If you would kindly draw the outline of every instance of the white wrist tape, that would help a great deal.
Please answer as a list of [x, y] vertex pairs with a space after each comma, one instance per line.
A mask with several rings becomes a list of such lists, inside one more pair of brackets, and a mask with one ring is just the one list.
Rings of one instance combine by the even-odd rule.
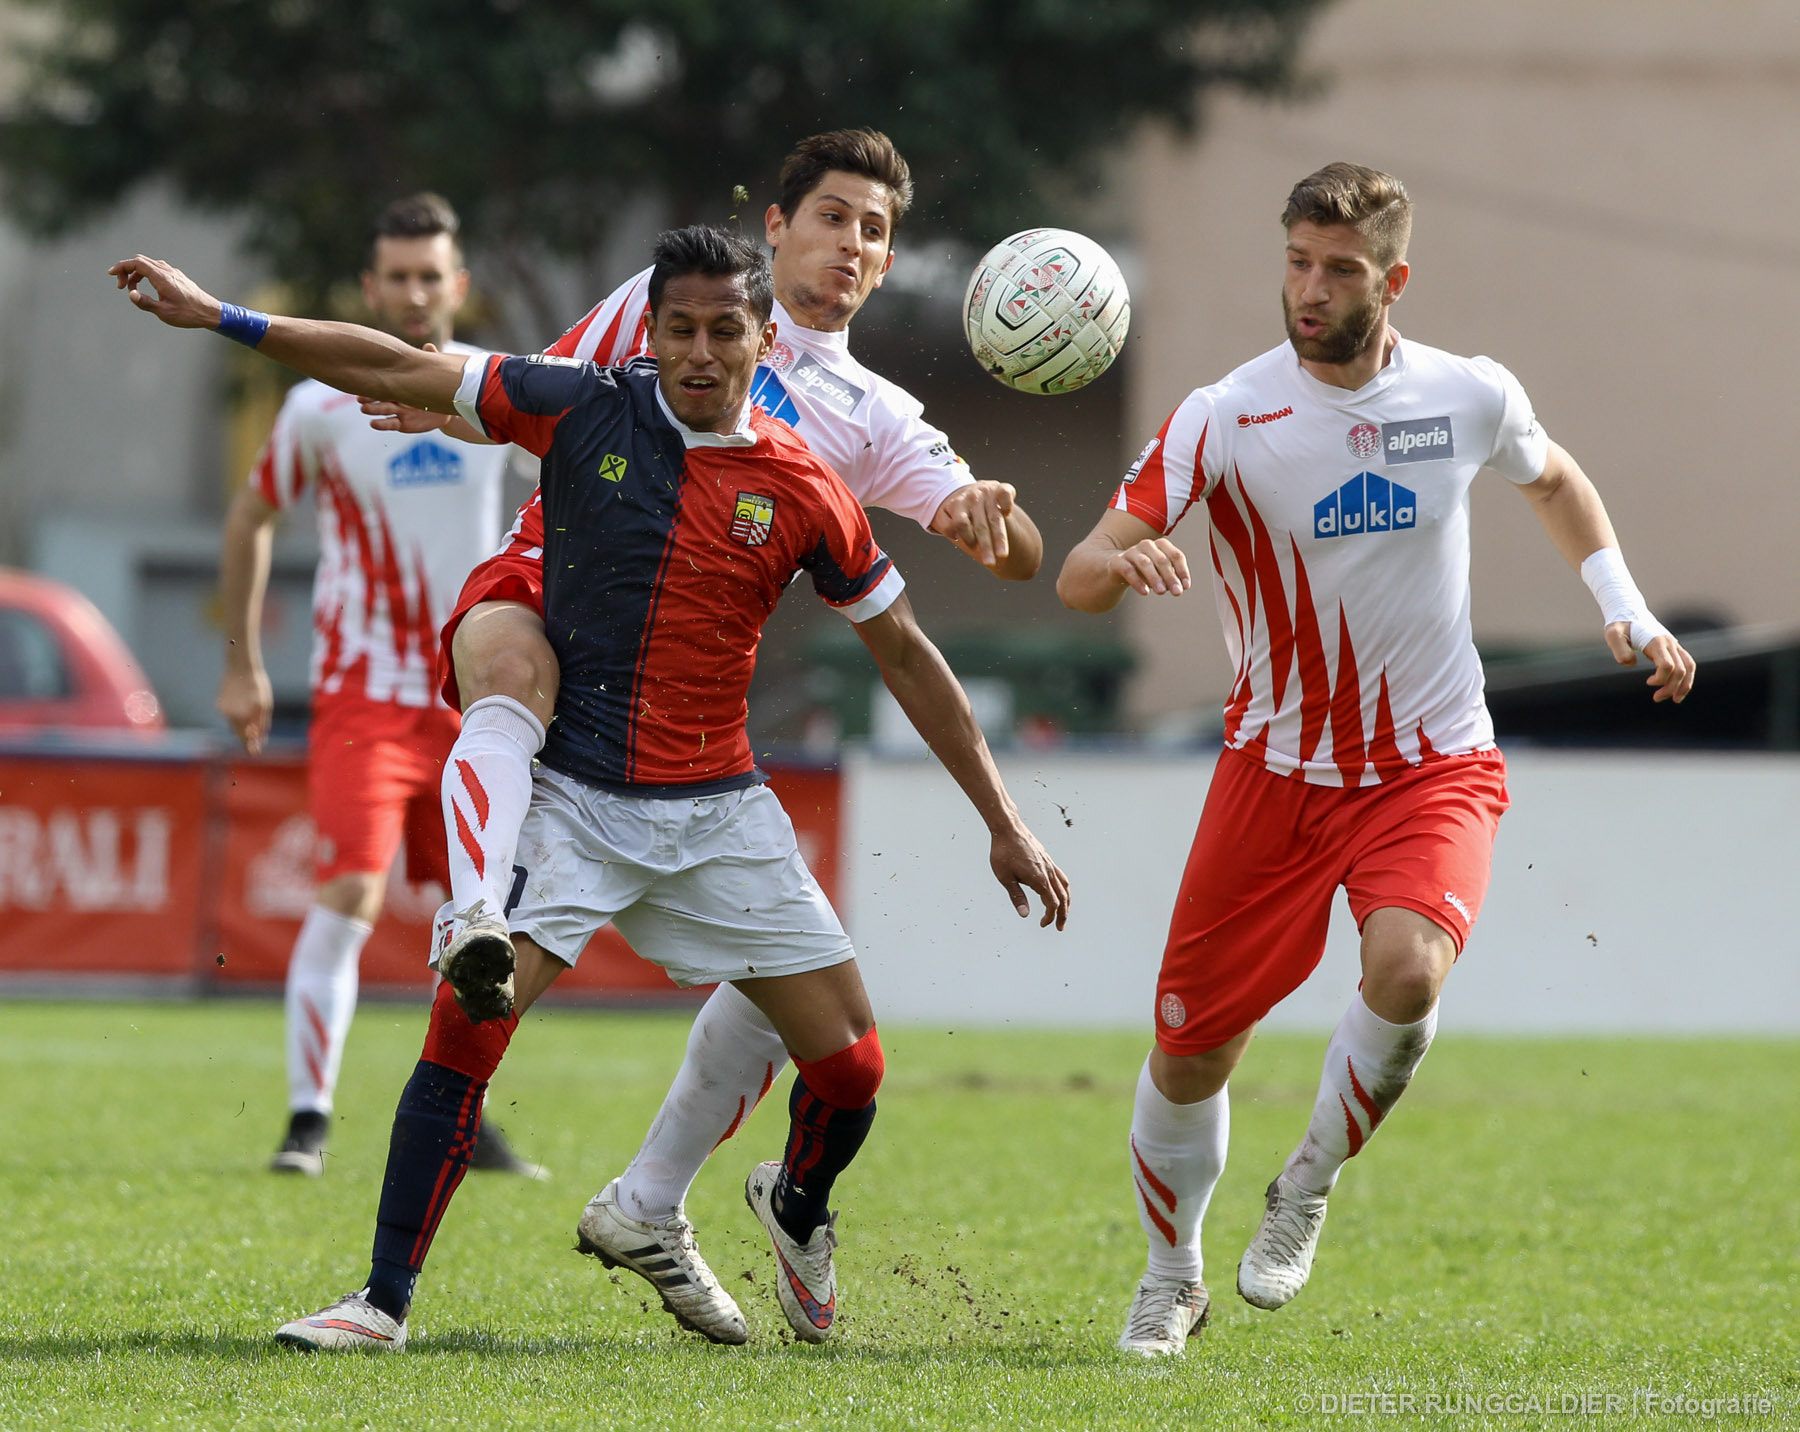
[[1605, 623], [1629, 622], [1629, 640], [1634, 650], [1640, 652], [1658, 636], [1668, 635], [1668, 631], [1650, 612], [1643, 596], [1633, 580], [1618, 548], [1603, 547], [1590, 554], [1581, 564], [1580, 574], [1599, 606]]

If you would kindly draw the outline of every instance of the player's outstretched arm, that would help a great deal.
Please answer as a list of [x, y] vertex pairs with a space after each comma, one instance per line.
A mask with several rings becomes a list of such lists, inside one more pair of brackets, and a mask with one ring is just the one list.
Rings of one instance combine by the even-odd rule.
[[178, 269], [159, 260], [139, 255], [114, 263], [108, 271], [138, 308], [150, 312], [172, 327], [213, 329], [244, 342], [270, 358], [351, 395], [361, 394], [439, 411], [451, 411], [464, 366], [462, 357], [416, 349], [398, 339], [359, 325], [261, 315], [221, 303]]
[[1129, 589], [1143, 595], [1179, 595], [1192, 585], [1187, 559], [1179, 547], [1138, 516], [1119, 509], [1108, 509], [1089, 535], [1069, 552], [1057, 581], [1057, 595], [1070, 609], [1098, 614], [1113, 609]]
[[1683, 702], [1694, 684], [1698, 664], [1677, 639], [1653, 617], [1624, 563], [1614, 531], [1596, 488], [1567, 451], [1551, 441], [1543, 473], [1536, 480], [1520, 487], [1546, 532], [1566, 561], [1580, 574], [1601, 607], [1606, 645], [1620, 665], [1633, 666], [1640, 651], [1655, 668], [1647, 680], [1656, 701]]
[[1002, 580], [1028, 580], [1035, 576], [1042, 562], [1043, 540], [1034, 522], [1016, 500], [1016, 489], [1010, 484], [992, 481], [975, 481], [957, 489], [943, 500], [928, 529], [947, 538]]
[[1030, 914], [1025, 888], [1035, 891], [1043, 902], [1042, 926], [1065, 927], [1070, 899], [1069, 882], [1025, 824], [1003, 784], [964, 691], [940, 653], [920, 629], [904, 593], [879, 615], [855, 627], [878, 664], [885, 684], [934, 753], [975, 806], [991, 833], [990, 865], [1021, 917]]

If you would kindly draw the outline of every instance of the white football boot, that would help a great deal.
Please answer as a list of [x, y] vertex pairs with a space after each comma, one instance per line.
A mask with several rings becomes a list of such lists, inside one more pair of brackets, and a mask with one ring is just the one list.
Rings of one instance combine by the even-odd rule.
[[682, 1325], [717, 1343], [737, 1345], [748, 1341], [747, 1323], [734, 1299], [724, 1290], [698, 1250], [693, 1227], [680, 1208], [672, 1218], [655, 1223], [630, 1218], [618, 1205], [619, 1180], [615, 1178], [588, 1203], [577, 1225], [578, 1251], [598, 1258], [606, 1266], [626, 1269], [646, 1279], [658, 1292], [667, 1311]]
[[773, 1213], [772, 1198], [782, 1164], [777, 1160], [757, 1164], [746, 1181], [745, 1200], [769, 1234], [779, 1266], [777, 1290], [781, 1307], [797, 1337], [809, 1343], [822, 1343], [831, 1335], [835, 1320], [835, 1271], [831, 1257], [836, 1244], [834, 1214], [814, 1231], [805, 1245], [798, 1244], [780, 1225]]
[[407, 1341], [407, 1326], [404, 1320], [397, 1321], [368, 1302], [366, 1289], [348, 1295], [311, 1316], [283, 1324], [273, 1336], [278, 1343], [308, 1351], [341, 1351], [396, 1352], [404, 1348]]
[[1278, 1309], [1293, 1299], [1307, 1283], [1326, 1212], [1326, 1197], [1304, 1195], [1279, 1174], [1266, 1189], [1266, 1209], [1259, 1227], [1239, 1264], [1237, 1284], [1241, 1296], [1254, 1306], [1268, 1310]]
[[1157, 1276], [1147, 1272], [1138, 1285], [1118, 1347], [1123, 1351], [1147, 1357], [1171, 1356], [1183, 1353], [1190, 1334], [1204, 1328], [1210, 1312], [1210, 1296], [1203, 1282]]
[[452, 911], [448, 902], [437, 912], [434, 931], [435, 968], [451, 987], [459, 1004], [472, 1022], [479, 1023], [511, 1014], [514, 1002], [515, 955], [507, 922], [491, 913], [480, 899], [463, 911]]

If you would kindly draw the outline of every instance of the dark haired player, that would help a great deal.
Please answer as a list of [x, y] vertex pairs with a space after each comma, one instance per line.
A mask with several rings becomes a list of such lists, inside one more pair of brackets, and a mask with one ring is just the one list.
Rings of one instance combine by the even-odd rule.
[[[370, 430], [353, 399], [321, 384], [303, 381], [289, 392], [264, 449], [226, 516], [220, 595], [228, 641], [217, 705], [251, 754], [261, 750], [272, 713], [272, 692], [260, 651], [260, 614], [269, 568], [271, 527], [283, 511], [310, 491], [316, 502], [321, 555], [314, 581], [308, 774], [309, 811], [320, 838], [315, 894], [292, 949], [286, 979], [286, 1048], [290, 1111], [286, 1136], [269, 1167], [316, 1177], [323, 1173], [335, 1087], [357, 1000], [359, 956], [383, 904], [389, 870], [404, 833], [412, 877], [449, 883], [438, 797], [445, 760], [459, 731], [459, 717], [436, 692], [437, 635], [469, 570], [491, 552], [500, 530], [502, 476], [511, 450]], [[454, 209], [437, 194], [421, 193], [391, 203], [376, 221], [361, 292], [378, 324], [405, 343], [464, 354], [474, 351], [451, 342], [453, 320], [468, 292]], [[475, 1166], [541, 1174], [511, 1154], [495, 1125], [487, 1125]]]
[[[830, 1335], [837, 1305], [829, 1192], [868, 1134], [884, 1060], [849, 940], [799, 856], [791, 827], [753, 765], [743, 722], [759, 631], [790, 578], [806, 571], [819, 595], [854, 621], [892, 693], [990, 826], [992, 869], [1018, 907], [1031, 887], [1059, 929], [1067, 916], [1068, 884], [1017, 815], [955, 678], [913, 620], [898, 573], [874, 542], [861, 508], [824, 463], [747, 400], [756, 365], [774, 339], [768, 266], [742, 237], [700, 227], [665, 235], [658, 242], [649, 334], [657, 362], [607, 370], [571, 358], [459, 358], [416, 351], [365, 328], [264, 317], [218, 303], [169, 266], [138, 256], [112, 268], [135, 302], [176, 327], [214, 327], [335, 386], [441, 411], [451, 405], [493, 439], [517, 441], [542, 457], [546, 540], [544, 615], [564, 679], [519, 846], [525, 858], [511, 950], [468, 944], [445, 950], [426, 1048], [398, 1108], [367, 1287], [278, 1331], [279, 1340], [313, 1348], [400, 1348], [417, 1273], [466, 1164], [484, 1090], [525, 1010], [609, 919], [681, 984], [732, 981], [778, 1031], [797, 1065], [785, 1158], [754, 1168], [745, 1195], [775, 1246], [781, 1307], [798, 1337], [817, 1343]], [[744, 1341], [739, 1326], [702, 1328], [715, 1341]]]
[[1128, 592], [1178, 596], [1191, 585], [1189, 561], [1168, 535], [1193, 507], [1208, 549], [1219, 616], [1239, 673], [1225, 713], [1225, 738], [1175, 905], [1155, 1001], [1155, 1043], [1138, 1081], [1129, 1146], [1137, 1205], [1150, 1252], [1119, 1345], [1146, 1357], [1179, 1353], [1208, 1314], [1199, 1225], [1226, 1162], [1229, 1078], [1264, 1015], [1307, 978], [1322, 956], [1334, 891], [1344, 885], [1361, 934], [1362, 984], [1328, 1043], [1316, 1102], [1303, 1139], [1267, 1189], [1264, 1219], [1238, 1266], [1238, 1292], [1257, 1308], [1279, 1309], [1307, 1283], [1331, 1189], [1402, 1096], [1434, 1036], [1438, 995], [1476, 920], [1488, 883], [1494, 835], [1508, 799], [1470, 625], [1468, 489], [1485, 466], [1515, 485], [1601, 605], [1607, 648], [1625, 666], [1647, 657], [1655, 700], [1683, 701], [1694, 680], [1694, 660], [1652, 617], [1627, 572], [1601, 498], [1570, 454], [1546, 437], [1519, 382], [1499, 364], [1401, 340], [1388, 313], [1407, 285], [1411, 204], [1398, 179], [1360, 165], [1332, 163], [1294, 186], [1284, 213], [1286, 342], [1186, 398], [1131, 468], [1098, 526], [1066, 558], [1057, 591], [1072, 609], [1106, 612]]
[[[848, 348], [849, 323], [881, 283], [892, 261], [894, 232], [913, 199], [910, 171], [888, 137], [870, 129], [845, 129], [812, 136], [798, 143], [781, 166], [778, 201], [765, 213], [765, 236], [773, 251], [775, 342], [757, 372], [750, 401], [789, 424], [864, 505], [887, 508], [949, 538], [1003, 579], [1029, 579], [1041, 560], [1041, 538], [1007, 484], [975, 481], [942, 432], [923, 420], [918, 401], [857, 361]], [[472, 572], [447, 632], [451, 674], [444, 695], [464, 710], [464, 728], [445, 772], [443, 817], [450, 832], [451, 901], [444, 911], [443, 938], [505, 948], [517, 833], [531, 790], [531, 761], [543, 743], [557, 687], [557, 664], [542, 625], [543, 519], [535, 500], [526, 504], [500, 553]], [[752, 1002], [722, 984], [698, 1014], [682, 1064], [636, 1158], [590, 1200], [577, 1232], [582, 1248], [645, 1275], [695, 1322], [737, 1326], [741, 1315], [699, 1262], [682, 1205], [709, 1153], [734, 1132], [777, 1078], [786, 1056], [780, 1037]], [[644, 270], [601, 301], [549, 353], [615, 365], [644, 352], [650, 270]], [[444, 419], [371, 403], [392, 426], [438, 426]], [[476, 437], [453, 419], [449, 430]]]

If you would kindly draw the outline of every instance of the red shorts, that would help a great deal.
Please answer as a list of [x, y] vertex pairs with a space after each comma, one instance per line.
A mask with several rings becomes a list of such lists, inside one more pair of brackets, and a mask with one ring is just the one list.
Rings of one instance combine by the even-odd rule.
[[1417, 911], [1447, 930], [1460, 953], [1485, 897], [1497, 824], [1508, 804], [1504, 761], [1497, 749], [1434, 760], [1378, 785], [1349, 788], [1310, 784], [1270, 772], [1250, 757], [1228, 749], [1219, 758], [1179, 891], [1157, 987], [1156, 1034], [1159, 1047], [1170, 1055], [1191, 1055], [1219, 1047], [1261, 1019], [1310, 975], [1323, 955], [1332, 899], [1342, 884], [1359, 929], [1371, 911], [1392, 906]]
[[309, 811], [321, 838], [315, 876], [321, 883], [347, 873], [387, 873], [404, 836], [409, 880], [448, 883], [447, 848], [440, 793], [441, 770], [460, 729], [458, 714], [438, 707], [415, 708], [351, 697], [316, 697], [308, 740]]
[[506, 601], [529, 605], [541, 616], [543, 612], [543, 574], [541, 553], [529, 558], [509, 547], [475, 567], [465, 581], [456, 606], [441, 631], [438, 670], [442, 700], [453, 710], [459, 711], [462, 705], [452, 655], [453, 638], [462, 621], [473, 607], [485, 602]]

